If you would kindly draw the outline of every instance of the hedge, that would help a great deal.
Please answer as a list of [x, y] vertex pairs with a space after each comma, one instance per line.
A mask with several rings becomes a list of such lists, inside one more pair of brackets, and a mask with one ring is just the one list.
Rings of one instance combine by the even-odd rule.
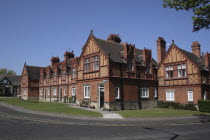
[[169, 102], [159, 101], [158, 103], [158, 107], [161, 108], [175, 109], [180, 110], [193, 110], [193, 111], [197, 110], [194, 104], [181, 104], [177, 102]]
[[210, 113], [210, 100], [199, 100], [198, 103], [199, 111], [202, 112], [206, 112]]

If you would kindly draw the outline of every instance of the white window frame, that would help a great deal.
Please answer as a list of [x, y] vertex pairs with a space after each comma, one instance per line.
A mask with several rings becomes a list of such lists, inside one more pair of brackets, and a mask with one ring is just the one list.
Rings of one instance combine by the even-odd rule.
[[64, 96], [68, 95], [66, 93], [66, 88], [64, 88]]
[[178, 72], [178, 77], [186, 77], [186, 64], [180, 64], [177, 66]]
[[85, 58], [84, 61], [84, 71], [86, 72], [90, 71], [90, 58]]
[[154, 88], [154, 98], [157, 98], [157, 88]]
[[140, 94], [141, 98], [149, 98], [149, 88], [140, 88]]
[[93, 70], [98, 70], [99, 68], [99, 56], [97, 55], [93, 57], [94, 62], [93, 63]]
[[174, 91], [166, 91], [166, 101], [174, 101], [175, 100], [175, 96]]
[[50, 90], [48, 88], [48, 96], [50, 96]]
[[207, 91], [205, 91], [204, 94], [203, 100], [206, 100], [207, 98]]
[[[188, 101], [193, 101], [193, 91], [188, 91]], [[190, 94], [191, 94], [191, 95], [190, 96]]]
[[120, 99], [120, 87], [115, 87], [115, 99]]
[[[166, 78], [173, 78], [174, 76], [173, 70], [173, 66], [165, 66], [166, 76]], [[172, 77], [171, 75], [172, 72]]]
[[40, 96], [42, 96], [42, 88], [40, 91]]
[[53, 96], [57, 96], [57, 89], [55, 87], [53, 90]]
[[[90, 97], [90, 86], [84, 86], [84, 97], [85, 99], [89, 99]], [[88, 91], [87, 93], [85, 92]], [[86, 91], [86, 89], [87, 89], [87, 90]]]
[[72, 96], [75, 96], [76, 94], [76, 87], [72, 87]]
[[25, 88], [23, 92], [24, 96], [26, 96], [26, 90]]
[[76, 68], [73, 68], [72, 71], [72, 78], [76, 78]]

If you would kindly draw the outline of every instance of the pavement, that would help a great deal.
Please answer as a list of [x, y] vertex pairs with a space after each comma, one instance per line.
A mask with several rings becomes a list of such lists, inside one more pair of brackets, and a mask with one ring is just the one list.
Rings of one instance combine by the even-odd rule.
[[84, 107], [80, 107], [77, 105], [71, 104], [67, 105], [74, 108], [77, 108], [85, 110], [98, 112], [102, 114], [104, 116], [101, 118], [110, 119], [124, 119], [122, 116], [115, 112], [111, 111], [105, 111], [101, 109], [93, 109]]

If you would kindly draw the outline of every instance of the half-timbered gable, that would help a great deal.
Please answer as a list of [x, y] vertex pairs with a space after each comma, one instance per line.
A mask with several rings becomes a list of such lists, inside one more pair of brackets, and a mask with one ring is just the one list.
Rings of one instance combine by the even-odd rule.
[[17, 75], [0, 75], [0, 92], [7, 96], [15, 96], [20, 95], [20, 82], [21, 76]]
[[[121, 43], [120, 35], [110, 34], [107, 40], [100, 39], [94, 36], [92, 31], [86, 43], [83, 48], [78, 62], [77, 71], [78, 76], [77, 83], [77, 102], [79, 103], [84, 101], [89, 103], [89, 105], [98, 108], [104, 108], [112, 110], [127, 109], [134, 109], [145, 108], [153, 106], [156, 104], [155, 96], [154, 95], [156, 90], [157, 82], [155, 78], [157, 78], [155, 72], [157, 72], [157, 64], [152, 58], [152, 54], [151, 50], [145, 49], [136, 49], [135, 44]], [[140, 94], [145, 94], [145, 100], [142, 100]]]
[[[207, 95], [208, 90], [202, 90], [204, 83], [207, 84], [208, 80], [209, 71], [207, 67], [205, 65], [205, 61], [208, 63], [203, 56], [200, 55], [200, 45], [197, 41], [192, 43], [192, 53], [182, 49], [173, 43], [170, 47], [166, 53], [164, 39], [162, 38], [158, 38], [157, 43], [158, 55], [159, 61], [158, 70], [159, 92], [159, 100], [170, 101], [174, 101], [182, 103], [197, 103], [197, 100], [205, 98], [207, 98], [208, 94]], [[208, 56], [207, 54], [206, 59]], [[206, 84], [205, 87], [207, 86]]]

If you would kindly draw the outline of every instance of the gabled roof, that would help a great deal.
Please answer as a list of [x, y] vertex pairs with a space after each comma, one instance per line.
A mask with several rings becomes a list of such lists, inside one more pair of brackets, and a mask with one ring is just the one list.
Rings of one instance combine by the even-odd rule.
[[11, 85], [20, 85], [20, 81], [21, 77], [20, 75], [0, 75], [0, 81], [6, 78], [7, 79], [13, 84]]
[[33, 66], [26, 65], [27, 70], [29, 78], [32, 80], [39, 80], [40, 76], [40, 69], [43, 67]]
[[182, 49], [178, 47], [177, 48], [185, 55], [192, 61], [197, 65], [200, 66], [201, 65], [205, 65], [205, 61], [204, 58], [200, 57], [199, 57], [196, 55], [192, 53]]
[[[121, 54], [124, 50], [124, 46], [123, 45], [118, 43], [112, 42], [105, 40], [97, 38], [93, 35], [92, 35], [94, 39], [98, 45], [108, 57], [110, 55], [111, 62], [112, 61], [120, 63], [125, 63], [123, 59]], [[140, 57], [142, 54], [143, 53], [141, 49], [136, 49], [136, 54], [135, 58], [136, 62], [140, 62], [141, 58]], [[158, 65], [156, 61], [152, 58], [152, 64], [156, 66]]]
[[206, 69], [205, 64], [205, 60], [202, 56], [200, 57], [199, 57], [196, 55], [192, 53], [182, 49], [176, 46], [179, 50], [193, 62], [199, 67], [202, 69], [200, 70], [208, 71], [208, 69]]
[[[174, 46], [181, 51], [182, 54], [183, 52], [183, 56], [184, 55], [191, 61], [199, 67], [202, 69], [200, 70], [204, 70], [207, 71], [207, 69], [205, 67], [205, 60], [202, 56], [200, 57], [199, 57], [196, 55], [192, 53], [182, 49], [177, 46], [178, 45], [172, 44], [168, 50], [165, 56], [166, 58], [166, 56], [169, 52], [172, 46]], [[162, 64], [162, 61], [161, 62]]]

